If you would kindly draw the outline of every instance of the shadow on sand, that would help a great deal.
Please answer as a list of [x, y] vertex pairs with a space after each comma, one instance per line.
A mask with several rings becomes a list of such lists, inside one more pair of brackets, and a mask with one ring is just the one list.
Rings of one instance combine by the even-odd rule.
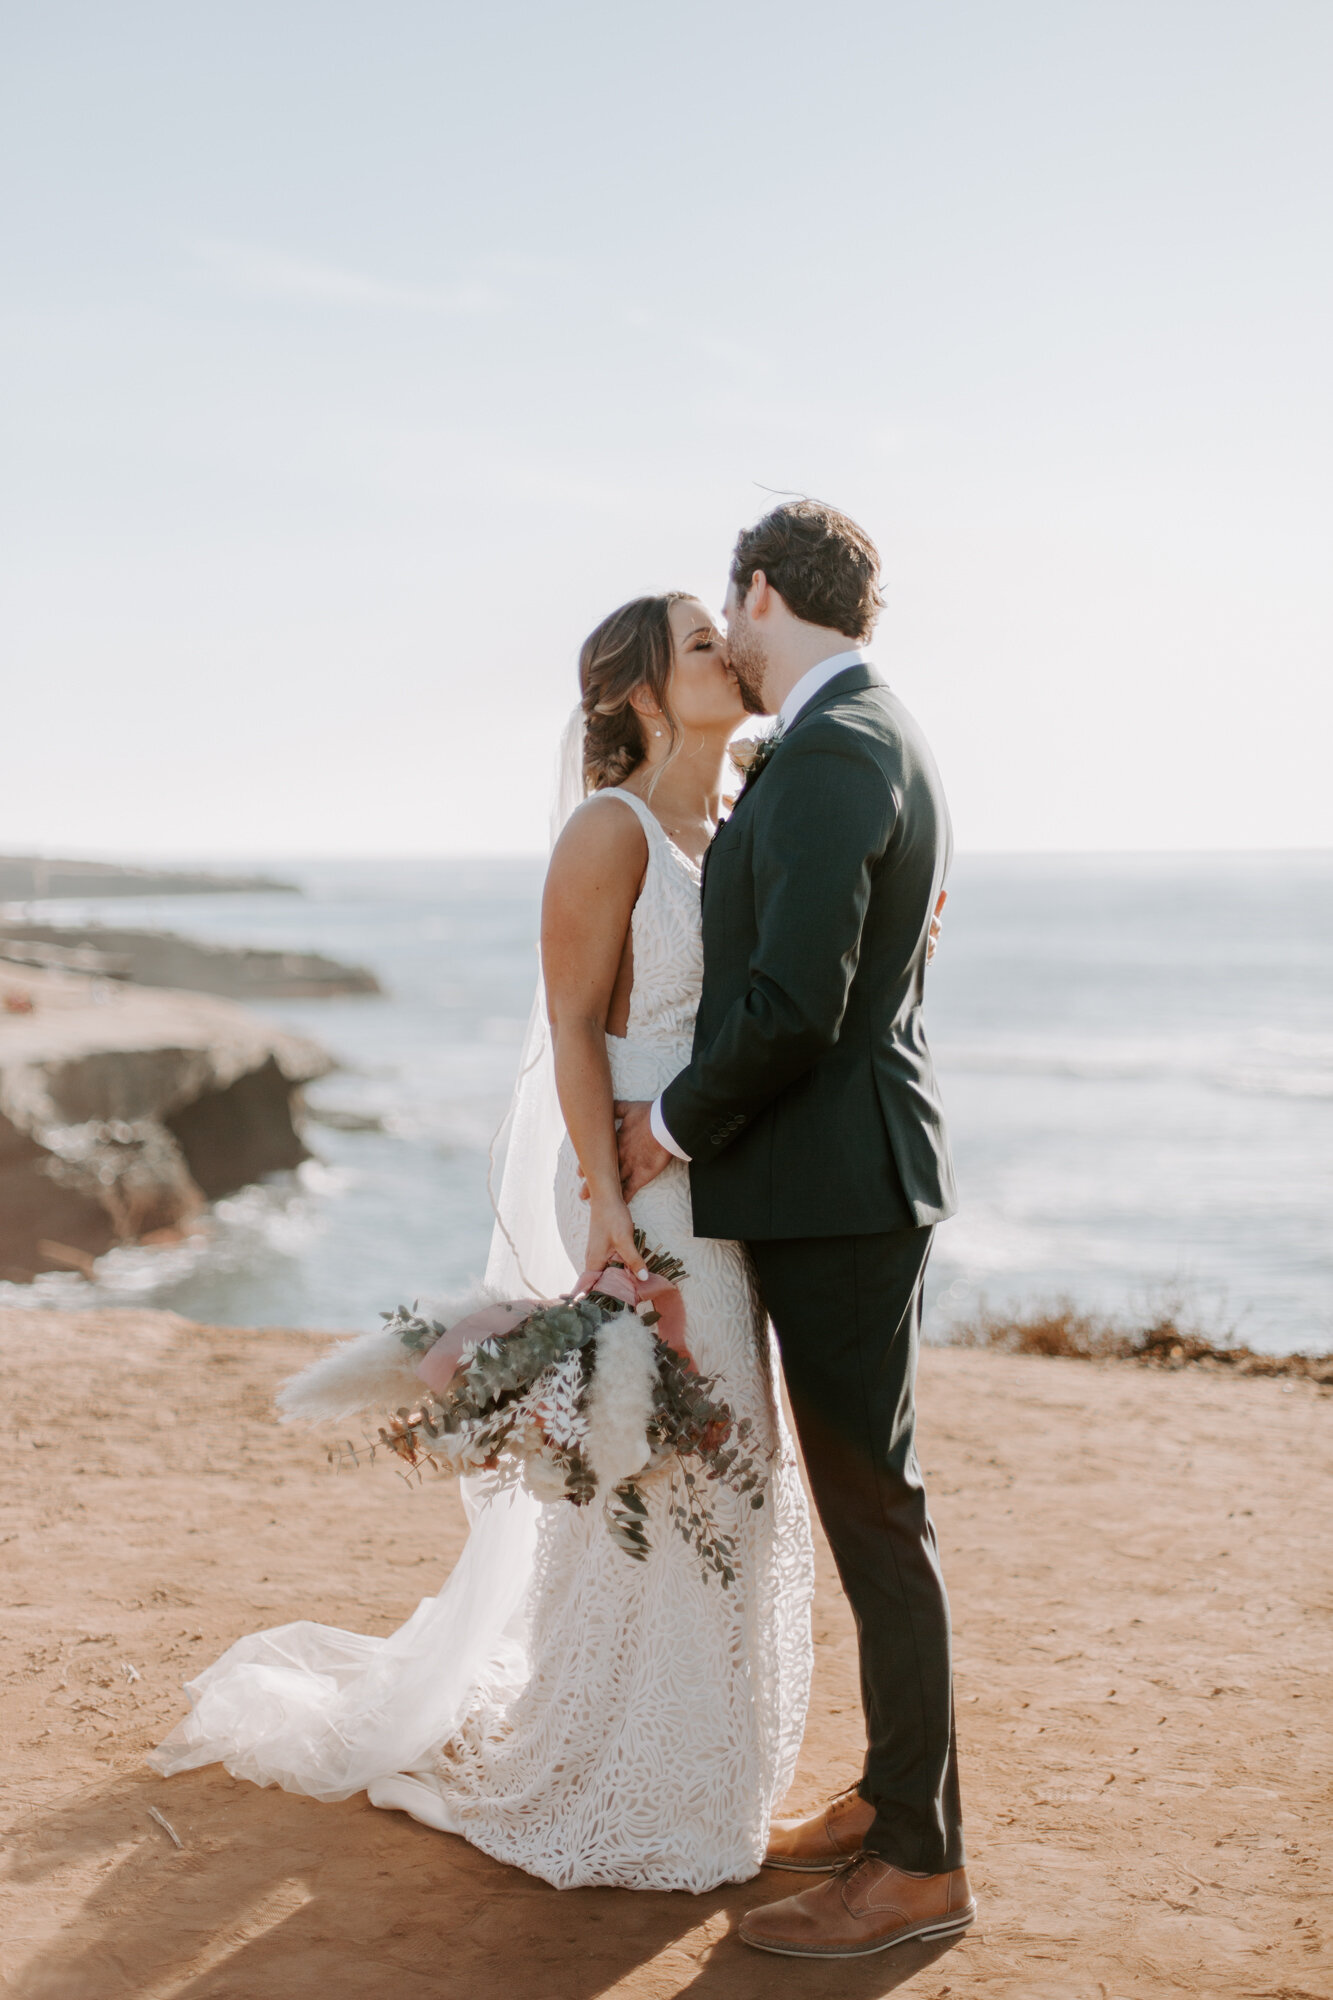
[[[164, 1781], [151, 1775], [125, 1777], [24, 1819], [11, 1848], [7, 1872], [64, 1912], [57, 1937], [34, 1955], [6, 1990], [17, 2000], [361, 2000], [370, 1995], [477, 2000], [594, 2000], [611, 1993], [650, 2000], [783, 2000], [783, 1996], [822, 1996], [830, 1990], [830, 1967], [754, 1953], [734, 1935], [745, 1909], [793, 1890], [796, 1879], [768, 1873], [753, 1883], [700, 1896], [597, 1890], [557, 1891], [470, 1848], [358, 1799], [333, 1807], [235, 1782], [216, 1768]], [[871, 2000], [902, 1986], [950, 1947], [903, 1947], [837, 1966], [838, 2000]], [[168, 1817], [184, 1844], [179, 1851], [147, 1812], [151, 1804]]]

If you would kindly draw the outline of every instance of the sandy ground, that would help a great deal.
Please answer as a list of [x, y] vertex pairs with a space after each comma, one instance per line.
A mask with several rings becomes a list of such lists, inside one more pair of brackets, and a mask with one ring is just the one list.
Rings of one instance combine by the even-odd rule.
[[[8, 1606], [0, 1648], [0, 1722], [5, 1788], [0, 1990], [30, 2000], [347, 2000], [352, 1996], [541, 2000], [871, 1997], [904, 1985], [925, 2000], [1152, 2000], [1171, 1992], [1252, 2000], [1326, 2000], [1333, 1991], [1333, 1908], [1327, 1867], [1333, 1784], [1327, 1637], [1333, 1608], [1330, 1398], [1313, 1386], [963, 1352], [929, 1352], [922, 1367], [923, 1451], [954, 1600], [964, 1784], [980, 1922], [967, 1939], [933, 1960], [896, 1951], [832, 1968], [758, 1956], [733, 1935], [743, 1910], [798, 1885], [778, 1874], [702, 1897], [554, 1890], [360, 1799], [332, 1807], [234, 1782], [217, 1768], [163, 1781], [141, 1759], [180, 1711], [179, 1684], [242, 1632], [302, 1615], [385, 1633], [438, 1583], [460, 1545], [460, 1510], [447, 1486], [409, 1492], [389, 1465], [335, 1474], [316, 1444], [269, 1421], [272, 1385], [313, 1350], [312, 1336], [200, 1330], [168, 1315], [124, 1311], [77, 1315], [0, 1312], [1, 1534]], [[861, 1733], [849, 1618], [822, 1553], [816, 1691], [793, 1806], [802, 1809], [856, 1775]], [[173, 1823], [180, 1850], [148, 1813], [153, 1805]]]

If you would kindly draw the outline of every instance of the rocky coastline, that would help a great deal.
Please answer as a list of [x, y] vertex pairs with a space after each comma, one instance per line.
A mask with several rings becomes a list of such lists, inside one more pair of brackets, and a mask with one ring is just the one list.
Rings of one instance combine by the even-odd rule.
[[80, 926], [36, 922], [0, 916], [0, 961], [16, 966], [94, 974], [143, 986], [213, 994], [242, 1001], [376, 995], [383, 991], [375, 974], [365, 967], [344, 964], [320, 953], [207, 943], [163, 930], [117, 927], [98, 923]]
[[227, 998], [113, 981], [94, 973], [22, 967], [0, 961], [0, 1280], [26, 1284], [43, 1271], [72, 1269], [89, 1274], [94, 1260], [119, 1243], [171, 1240], [207, 1203], [310, 1156], [302, 1138], [302, 1087], [335, 1066], [317, 1043], [272, 1028]]

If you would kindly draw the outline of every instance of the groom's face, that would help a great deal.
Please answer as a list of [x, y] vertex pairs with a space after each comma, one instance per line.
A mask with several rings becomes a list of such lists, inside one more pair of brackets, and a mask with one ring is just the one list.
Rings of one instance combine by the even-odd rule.
[[733, 581], [729, 586], [724, 605], [729, 663], [746, 709], [753, 714], [768, 714], [763, 692], [768, 663], [762, 637], [747, 615], [744, 602]]

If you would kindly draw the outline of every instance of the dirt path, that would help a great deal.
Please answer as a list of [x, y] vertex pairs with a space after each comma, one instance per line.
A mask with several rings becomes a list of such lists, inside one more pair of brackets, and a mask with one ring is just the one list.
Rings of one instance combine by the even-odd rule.
[[[167, 1315], [123, 1311], [75, 1316], [0, 1312], [0, 1553], [8, 1608], [0, 1648], [5, 1870], [0, 1892], [0, 1989], [20, 2000], [463, 2000], [771, 2000], [836, 1994], [864, 2000], [900, 1985], [929, 2000], [1152, 2000], [1174, 1993], [1240, 2000], [1328, 2000], [1333, 1991], [1333, 1910], [1328, 1871], [1333, 1774], [1328, 1671], [1333, 1600], [1333, 1400], [1311, 1386], [974, 1353], [930, 1352], [922, 1368], [923, 1449], [954, 1602], [965, 1795], [981, 1922], [934, 1964], [889, 1953], [834, 1969], [758, 1956], [732, 1935], [743, 1909], [794, 1886], [778, 1875], [703, 1897], [552, 1890], [359, 1799], [334, 1808], [237, 1783], [216, 1769], [162, 1781], [141, 1760], [180, 1711], [179, 1683], [243, 1631], [301, 1616], [386, 1633], [437, 1583], [461, 1542], [460, 1512], [443, 1485], [410, 1494], [386, 1465], [334, 1476], [314, 1445], [269, 1421], [272, 1384], [312, 1350], [312, 1336], [199, 1330]], [[855, 1776], [861, 1743], [848, 1615], [822, 1555], [815, 1699], [793, 1803], [802, 1807]], [[70, 1418], [61, 1397], [88, 1390], [98, 1416]], [[148, 1813], [169, 1818], [181, 1849]]]

